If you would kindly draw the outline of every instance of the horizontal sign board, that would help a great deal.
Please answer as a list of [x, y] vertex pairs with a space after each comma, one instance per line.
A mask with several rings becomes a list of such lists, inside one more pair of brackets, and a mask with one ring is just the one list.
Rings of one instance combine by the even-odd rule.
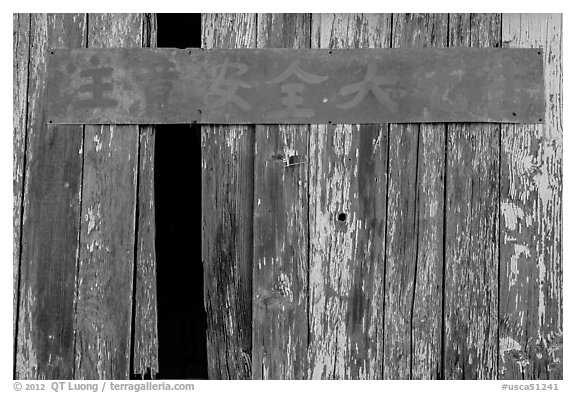
[[540, 49], [480, 48], [365, 49], [328, 50], [294, 49], [240, 49], [188, 50], [141, 48], [137, 49], [93, 49], [51, 50], [48, 64], [48, 120], [55, 124], [158, 124], [162, 123], [273, 124], [425, 122], [487, 122], [540, 123], [544, 117], [543, 57]]

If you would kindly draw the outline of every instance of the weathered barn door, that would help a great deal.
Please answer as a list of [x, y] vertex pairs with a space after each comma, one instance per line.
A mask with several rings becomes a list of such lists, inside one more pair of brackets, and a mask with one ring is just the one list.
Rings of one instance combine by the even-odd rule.
[[443, 14], [320, 15], [299, 14], [211, 14], [203, 16], [203, 47], [310, 47], [314, 48], [393, 47], [542, 47], [544, 52], [547, 108], [545, 126], [520, 126], [492, 124], [412, 124], [208, 127], [203, 128], [203, 259], [206, 274], [205, 297], [208, 320], [209, 373], [211, 378], [281, 379], [286, 378], [483, 379], [562, 378], [561, 159], [561, 17], [557, 15]]

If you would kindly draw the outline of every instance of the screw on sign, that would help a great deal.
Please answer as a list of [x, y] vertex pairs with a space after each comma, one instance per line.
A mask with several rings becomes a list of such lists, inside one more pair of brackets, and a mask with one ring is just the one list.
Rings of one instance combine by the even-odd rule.
[[347, 123], [458, 122], [474, 121], [542, 122], [544, 107], [541, 57], [536, 57], [536, 50], [503, 52], [491, 50], [455, 50], [447, 57], [447, 50], [391, 51], [373, 49], [336, 52], [329, 57], [311, 50], [219, 50], [214, 52], [167, 50], [155, 49], [149, 52], [116, 49], [104, 52], [92, 50], [56, 50], [49, 63], [49, 118], [57, 123], [67, 124], [162, 124], [190, 122], [225, 124], [301, 124]]

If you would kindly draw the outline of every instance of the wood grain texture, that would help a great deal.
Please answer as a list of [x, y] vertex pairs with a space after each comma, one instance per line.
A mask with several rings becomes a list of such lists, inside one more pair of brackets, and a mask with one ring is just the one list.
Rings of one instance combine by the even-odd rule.
[[[158, 326], [156, 272], [156, 249], [155, 245], [156, 237], [154, 178], [155, 139], [155, 126], [142, 126], [140, 131], [138, 180], [138, 210], [136, 259], [134, 331], [133, 348], [133, 372], [144, 377], [147, 373], [153, 378], [159, 372], [158, 355]], [[157, 33], [156, 15], [152, 14], [144, 14], [143, 46], [156, 47]]]
[[74, 361], [74, 304], [80, 211], [80, 198], [82, 167], [82, 126], [48, 127], [44, 100], [46, 63], [49, 47], [83, 47], [86, 35], [86, 19], [84, 14], [32, 14], [30, 26], [30, 56], [28, 90], [26, 165], [22, 225], [22, 246], [20, 268], [20, 286], [18, 332], [15, 377], [19, 379], [69, 379], [73, 377]]
[[[210, 379], [252, 379], [252, 315], [253, 233], [254, 165], [254, 126], [203, 126], [201, 131], [202, 165], [202, 261], [204, 265], [205, 305], [207, 316], [207, 336], [208, 374]], [[256, 14], [202, 14], [202, 48], [213, 48], [256, 47]]]
[[[445, 125], [417, 124], [390, 124], [387, 213], [384, 338], [384, 379], [430, 379], [439, 378], [441, 361], [441, 318], [443, 247], [443, 221], [445, 150]], [[394, 14], [392, 29], [392, 47], [446, 47], [448, 14]]]
[[[302, 379], [306, 377], [308, 338], [308, 145], [309, 126], [256, 126], [255, 143], [254, 201], [253, 352], [253, 379]], [[258, 14], [257, 47], [310, 48], [310, 14]]]
[[[84, 142], [84, 162], [82, 196], [82, 216], [80, 236], [80, 258], [78, 270], [78, 289], [76, 309], [75, 348], [75, 379], [129, 379], [135, 246], [135, 222], [138, 167], [139, 133], [137, 126], [86, 126]], [[88, 47], [140, 47], [143, 42], [144, 19], [142, 14], [89, 14]]]
[[155, 242], [156, 238], [155, 215], [154, 182], [154, 163], [155, 131], [153, 126], [142, 126], [140, 133], [140, 144], [138, 176], [138, 220], [136, 257], [134, 337], [133, 360], [133, 372], [143, 377], [148, 373], [152, 378], [159, 372], [158, 353], [158, 327], [156, 269], [156, 253]]
[[25, 154], [28, 102], [27, 98], [28, 88], [30, 41], [30, 14], [15, 14], [13, 16], [13, 339], [16, 343], [16, 334], [18, 302], [19, 270], [20, 263], [22, 206], [22, 200], [24, 193], [24, 176]]
[[[446, 215], [444, 329], [444, 375], [446, 379], [496, 379], [498, 346], [498, 323], [499, 191], [499, 124], [449, 124], [448, 131], [446, 182]], [[500, 14], [474, 14], [470, 15], [450, 15], [450, 46], [500, 46]]]
[[503, 14], [502, 27], [502, 40], [511, 47], [541, 47], [544, 64], [546, 99], [546, 116], [544, 125], [503, 125], [502, 129], [500, 214], [502, 222], [500, 233], [501, 261], [500, 294], [499, 379], [563, 379], [562, 268], [562, 19], [561, 14]]
[[[384, 253], [387, 144], [387, 127], [383, 125], [312, 125], [310, 132], [309, 155], [309, 224], [310, 228], [309, 247], [309, 379], [382, 379], [382, 332], [384, 284]], [[312, 18], [312, 48], [389, 47], [390, 15], [343, 15], [315, 14]]]

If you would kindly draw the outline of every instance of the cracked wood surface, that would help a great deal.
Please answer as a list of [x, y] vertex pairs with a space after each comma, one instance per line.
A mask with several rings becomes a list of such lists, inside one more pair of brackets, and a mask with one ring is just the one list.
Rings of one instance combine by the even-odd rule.
[[30, 35], [31, 19], [29, 14], [13, 14], [13, 84], [14, 88], [13, 99], [13, 226], [13, 340], [16, 340], [16, 335], [18, 299], [19, 265], [20, 258], [22, 206], [25, 156], [26, 132], [28, 113], [28, 101], [27, 97], [29, 73]]
[[[253, 258], [252, 247], [254, 180], [254, 126], [213, 126], [201, 127], [202, 169], [202, 262], [204, 266], [205, 306], [207, 314], [207, 332], [208, 374], [210, 379], [252, 379], [252, 292]], [[217, 47], [227, 48], [256, 46], [256, 14], [202, 14], [202, 47], [207, 49]]]
[[[379, 379], [382, 373], [384, 271], [385, 201], [387, 180], [386, 171], [388, 137], [386, 125], [311, 125], [309, 149], [309, 353], [308, 379]], [[312, 19], [312, 48], [388, 47], [390, 40], [389, 31], [390, 15], [347, 15], [313, 14]]]
[[501, 138], [500, 233], [501, 260], [499, 326], [499, 379], [563, 379], [562, 270], [562, 154], [563, 150], [562, 125], [562, 14], [502, 14], [502, 40], [511, 47], [542, 47], [543, 51], [546, 97], [546, 116], [544, 125], [503, 125]]
[[[449, 124], [447, 132], [446, 192], [444, 306], [444, 378], [449, 379], [495, 379], [497, 370], [498, 334], [498, 302], [499, 176], [499, 124]], [[500, 29], [501, 18], [499, 14], [450, 14], [449, 46], [500, 46]]]
[[[253, 325], [253, 379], [302, 379], [306, 377], [307, 363], [308, 329], [308, 156], [309, 126], [275, 125], [267, 126], [257, 125], [255, 137], [254, 208], [254, 262]], [[308, 14], [259, 14], [257, 21], [257, 47], [310, 48], [310, 18]]]
[[[84, 163], [82, 193], [82, 207], [75, 332], [75, 377], [79, 379], [128, 379], [130, 374], [130, 357], [131, 345], [135, 248], [136, 205], [139, 150], [139, 126], [102, 126], [86, 125], [84, 135]], [[89, 14], [87, 47], [142, 46], [145, 23], [143, 14]]]
[[[464, 14], [298, 15], [207, 14], [203, 16], [203, 47], [275, 46], [333, 48], [407, 46], [484, 46], [543, 47], [547, 106], [545, 125], [452, 124], [272, 126], [202, 126], [202, 240], [208, 332], [209, 377], [215, 379], [353, 378], [392, 379], [562, 379], [562, 170], [562, 76], [561, 15]], [[14, 15], [14, 285], [16, 352], [15, 377], [25, 379], [128, 378], [131, 349], [135, 375], [158, 372], [156, 321], [153, 172], [154, 131], [150, 128], [124, 127], [47, 127], [43, 100], [46, 51], [49, 47], [152, 45], [155, 35], [153, 18], [144, 15], [20, 14]]]
[[47, 54], [49, 47], [83, 47], [86, 39], [86, 16], [82, 14], [31, 14], [30, 26], [29, 78], [27, 92], [27, 103], [25, 175], [22, 224], [22, 247], [20, 263], [20, 275], [15, 377], [19, 379], [72, 379], [74, 371], [74, 312], [80, 217], [80, 200], [82, 176], [82, 126], [48, 127], [44, 99]]
[[[384, 333], [384, 379], [429, 379], [440, 378], [441, 358], [441, 306], [442, 294], [444, 174], [445, 166], [445, 129], [444, 125], [418, 124], [390, 124], [387, 214], [385, 304]], [[392, 47], [446, 47], [448, 14], [394, 14], [392, 29]]]
[[[158, 353], [158, 322], [156, 272], [156, 234], [154, 180], [155, 139], [155, 126], [141, 126], [140, 131], [139, 150], [137, 218], [135, 297], [135, 305], [133, 344], [133, 374], [139, 374], [142, 378], [149, 373], [152, 378], [159, 372]], [[155, 47], [157, 43], [157, 27], [155, 14], [143, 14], [143, 41], [142, 46]]]

